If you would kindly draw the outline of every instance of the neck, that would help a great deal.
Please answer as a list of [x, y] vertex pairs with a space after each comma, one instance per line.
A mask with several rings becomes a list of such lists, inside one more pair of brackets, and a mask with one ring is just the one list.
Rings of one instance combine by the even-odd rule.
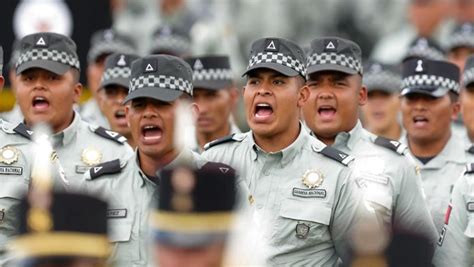
[[336, 136], [331, 137], [327, 137], [319, 136], [315, 133], [313, 131], [313, 133], [318, 139], [319, 140], [325, 144], [325, 145], [330, 146], [334, 144], [335, 140], [335, 138]]
[[178, 155], [178, 151], [174, 150], [174, 149], [171, 151], [162, 156], [157, 157], [155, 156], [149, 156], [142, 152], [138, 148], [139, 163], [141, 170], [148, 176], [152, 177], [156, 176], [156, 171], [163, 168], [165, 166], [172, 162], [177, 156]]
[[395, 140], [399, 140], [401, 136], [402, 130], [402, 129], [399, 123], [394, 123], [396, 124], [393, 124], [389, 127], [385, 129], [383, 129], [379, 131], [372, 131], [370, 128], [369, 131], [372, 132], [377, 135], [390, 139]]
[[205, 146], [204, 145], [214, 140], [221, 138], [230, 134], [231, 132], [231, 127], [229, 122], [222, 127], [216, 131], [209, 133], [203, 133], [197, 132], [197, 140], [198, 144], [201, 149]]
[[439, 154], [443, 149], [448, 142], [451, 136], [451, 130], [444, 136], [436, 140], [419, 140], [412, 138], [408, 135], [408, 142], [409, 148], [412, 154], [417, 157], [433, 157]]
[[280, 151], [289, 146], [297, 139], [299, 134], [301, 130], [298, 122], [295, 126], [291, 127], [283, 132], [272, 136], [259, 136], [254, 133], [253, 134], [254, 139], [256, 144], [263, 150], [268, 153]]
[[133, 136], [126, 136], [127, 140], [127, 143], [133, 148], [131, 149], [135, 149], [137, 146], [137, 145], [133, 138], [131, 137]]

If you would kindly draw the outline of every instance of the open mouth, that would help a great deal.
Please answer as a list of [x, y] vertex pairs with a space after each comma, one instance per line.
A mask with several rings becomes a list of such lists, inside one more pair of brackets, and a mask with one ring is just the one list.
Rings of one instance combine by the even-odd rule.
[[39, 111], [45, 110], [50, 106], [49, 102], [45, 97], [39, 96], [35, 96], [32, 101], [32, 105], [35, 110], [41, 110]]
[[163, 133], [162, 129], [158, 126], [156, 125], [146, 125], [141, 128], [142, 135], [144, 140], [147, 141], [152, 141], [150, 142], [159, 141], [162, 137]]
[[116, 119], [125, 119], [126, 115], [124, 110], [119, 110], [117, 111], [116, 111], [114, 115]]
[[255, 107], [255, 117], [259, 119], [264, 119], [270, 117], [273, 113], [273, 109], [271, 105], [267, 103], [257, 103]]
[[413, 121], [415, 125], [416, 126], [425, 126], [429, 121], [426, 117], [422, 116], [415, 116], [413, 117]]
[[324, 106], [320, 106], [317, 111], [319, 115], [323, 120], [326, 119], [332, 119], [336, 113], [338, 111], [333, 106], [323, 105]]

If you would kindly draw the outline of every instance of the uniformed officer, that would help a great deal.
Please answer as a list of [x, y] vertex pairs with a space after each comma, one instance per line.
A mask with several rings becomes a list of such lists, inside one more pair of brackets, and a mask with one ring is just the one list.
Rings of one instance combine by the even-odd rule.
[[90, 125], [82, 120], [79, 114], [73, 110], [73, 106], [78, 100], [83, 86], [79, 83], [79, 74], [80, 70], [75, 43], [68, 37], [53, 33], [39, 33], [28, 35], [21, 39], [21, 48], [19, 60], [16, 65], [17, 77], [17, 91], [18, 101], [25, 118], [26, 127], [17, 128], [17, 132], [27, 138], [31, 137], [31, 132], [29, 128], [40, 122], [48, 124], [52, 130], [53, 134], [50, 138], [64, 169], [70, 187], [77, 185], [82, 179], [83, 174], [91, 167], [103, 162], [118, 158], [123, 158], [132, 154], [132, 149], [126, 143], [126, 138], [115, 132], [99, 127]]
[[444, 212], [448, 204], [453, 185], [463, 172], [466, 161], [465, 153], [462, 148], [464, 143], [453, 135], [450, 127], [451, 121], [455, 119], [460, 108], [458, 99], [459, 89], [459, 68], [451, 63], [443, 61], [435, 61], [423, 59], [412, 59], [404, 63], [401, 97], [401, 107], [403, 124], [408, 134], [402, 138], [402, 142], [408, 145], [410, 152], [421, 172], [422, 183], [431, 214], [437, 229], [441, 229], [443, 224]]
[[[16, 90], [16, 74], [15, 65], [19, 55], [19, 42], [17, 39], [12, 46], [12, 52], [10, 56], [10, 60], [7, 67], [8, 71], [8, 75], [10, 84], [10, 89], [14, 94]], [[9, 122], [14, 123], [23, 122], [23, 116], [20, 109], [18, 104], [16, 102], [12, 109], [6, 112], [0, 113], [0, 117]]]
[[364, 67], [363, 83], [367, 89], [367, 103], [361, 107], [362, 113], [362, 122], [365, 129], [379, 136], [394, 140], [399, 140], [402, 135], [404, 135], [404, 131], [399, 118], [400, 112], [399, 89], [401, 85], [401, 74], [396, 66], [384, 64], [372, 61], [367, 63]]
[[90, 169], [85, 175], [85, 182], [82, 190], [88, 193], [101, 196], [108, 200], [110, 207], [108, 218], [111, 226], [110, 241], [114, 243], [114, 251], [110, 260], [116, 266], [147, 266], [150, 259], [146, 242], [149, 235], [148, 230], [148, 210], [155, 196], [155, 191], [159, 182], [159, 170], [181, 164], [187, 164], [193, 168], [199, 168], [205, 163], [200, 156], [189, 149], [184, 149], [176, 145], [175, 133], [184, 129], [177, 129], [175, 121], [178, 115], [178, 107], [192, 98], [192, 71], [189, 65], [181, 59], [167, 55], [152, 55], [132, 62], [130, 90], [125, 100], [127, 117], [133, 139], [137, 141], [137, 148], [133, 156], [106, 162]]
[[464, 66], [469, 55], [474, 54], [474, 22], [466, 22], [456, 26], [455, 28], [448, 38], [447, 43], [445, 49], [447, 52], [447, 59], [452, 63], [458, 66], [462, 72], [464, 70]]
[[171, 55], [183, 58], [191, 55], [191, 40], [190, 35], [188, 31], [182, 28], [176, 26], [170, 25], [164, 25], [159, 27], [154, 31], [152, 39], [152, 43], [151, 47], [150, 54], [164, 54]]
[[389, 229], [393, 226], [401, 226], [415, 231], [419, 231], [432, 238], [433, 245], [437, 235], [427, 207], [423, 197], [420, 178], [411, 159], [405, 155], [408, 151], [406, 147], [397, 141], [374, 135], [363, 128], [358, 118], [358, 108], [367, 103], [367, 89], [362, 83], [363, 70], [361, 60], [361, 49], [355, 42], [338, 37], [315, 38], [311, 43], [311, 51], [308, 57], [307, 74], [307, 86], [311, 91], [311, 96], [303, 108], [303, 117], [312, 134], [327, 145], [331, 146], [355, 157], [355, 161], [353, 165], [353, 178], [355, 182], [363, 185], [365, 198], [376, 212], [380, 222]]
[[238, 99], [238, 92], [232, 79], [232, 72], [228, 56], [215, 56], [209, 55], [207, 56], [193, 57], [185, 59], [193, 69], [193, 100], [199, 107], [199, 111], [196, 126], [196, 141], [193, 150], [197, 152], [202, 152], [204, 145], [214, 140], [222, 138], [231, 134], [241, 132], [232, 120], [232, 112], [236, 107]]
[[87, 57], [88, 64], [87, 69], [87, 84], [88, 88], [91, 92], [93, 97], [85, 103], [83, 105], [81, 109], [81, 115], [84, 120], [88, 122], [108, 129], [110, 128], [106, 119], [103, 114], [104, 111], [100, 109], [98, 105], [100, 94], [96, 94], [100, 87], [100, 84], [104, 69], [105, 58], [112, 53], [118, 53], [131, 54], [135, 53], [135, 46], [132, 40], [127, 36], [119, 33], [111, 29], [106, 29], [104, 30], [99, 30], [92, 35], [90, 48]]
[[434, 40], [430, 38], [424, 37], [416, 37], [412, 42], [409, 47], [405, 56], [401, 62], [411, 59], [416, 58], [421, 58], [433, 60], [445, 60], [445, 53], [441, 46]]
[[174, 266], [218, 267], [223, 265], [225, 253], [235, 214], [233, 212], [236, 199], [235, 178], [235, 171], [231, 169], [224, 172], [219, 169], [221, 164], [209, 163], [198, 170], [194, 170], [183, 167], [179, 167], [162, 172], [159, 190], [159, 198], [151, 214], [151, 233], [154, 243], [155, 266], [165, 267]]
[[136, 146], [131, 134], [127, 121], [125, 111], [125, 106], [123, 102], [125, 98], [128, 94], [131, 71], [131, 65], [133, 61], [139, 58], [138, 56], [127, 54], [114, 53], [106, 58], [104, 72], [102, 76], [100, 88], [97, 94], [101, 94], [99, 105], [112, 130], [127, 138], [129, 145], [134, 148]]
[[248, 68], [244, 74], [248, 78], [243, 92], [247, 121], [251, 129], [248, 133], [236, 134], [207, 144], [203, 154], [207, 159], [228, 164], [239, 172], [239, 190], [244, 196], [244, 200], [254, 208], [256, 221], [269, 227], [263, 230], [266, 234], [264, 239], [269, 245], [268, 252], [270, 265], [294, 265], [331, 266], [335, 265], [339, 257], [346, 261], [348, 255], [346, 249], [351, 228], [355, 224], [362, 198], [356, 185], [350, 181], [351, 171], [346, 166], [353, 160], [351, 156], [325, 145], [316, 139], [311, 137], [299, 120], [301, 108], [310, 95], [309, 89], [305, 85], [306, 70], [304, 53], [300, 47], [289, 40], [277, 38], [262, 38], [252, 44]]
[[31, 195], [22, 199], [19, 208], [19, 226], [19, 235], [10, 241], [8, 247], [14, 259], [5, 266], [26, 267], [105, 267], [107, 257], [110, 251], [110, 246], [107, 239], [107, 223], [106, 219], [107, 203], [94, 197], [76, 194], [64, 193], [52, 193], [45, 197], [47, 205], [43, 206], [34, 203], [35, 199]]
[[464, 148], [467, 153], [466, 155], [469, 161], [474, 160], [474, 115], [472, 111], [474, 110], [474, 55], [466, 59], [465, 68], [462, 77], [462, 86], [460, 94], [460, 109], [465, 127], [465, 130], [462, 135], [464, 142]]

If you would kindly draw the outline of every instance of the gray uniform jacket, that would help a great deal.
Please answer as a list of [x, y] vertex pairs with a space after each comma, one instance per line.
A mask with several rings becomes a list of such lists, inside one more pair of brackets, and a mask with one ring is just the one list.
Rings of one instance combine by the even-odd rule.
[[234, 168], [239, 175], [238, 184], [241, 193], [245, 195], [246, 200], [268, 227], [265, 237], [268, 247], [268, 259], [270, 265], [327, 266], [334, 266], [340, 257], [344, 260], [348, 259], [347, 248], [352, 226], [354, 226], [361, 208], [362, 196], [359, 188], [350, 180], [351, 172], [347, 166], [354, 158], [325, 145], [311, 136], [302, 126], [299, 135], [291, 145], [281, 151], [273, 153], [266, 153], [255, 143], [252, 132], [237, 134], [207, 144], [203, 155], [206, 159], [227, 164]]
[[92, 98], [82, 105], [80, 113], [83, 120], [94, 125], [100, 126], [105, 128], [110, 129], [110, 125], [100, 109], [96, 100]]
[[[148, 242], [151, 236], [148, 230], [148, 217], [151, 203], [156, 203], [157, 195], [154, 193], [159, 185], [157, 179], [148, 177], [142, 170], [139, 165], [138, 151], [127, 159], [123, 158], [103, 163], [89, 170], [85, 175], [85, 182], [81, 186], [80, 191], [89, 194], [103, 198], [109, 203], [109, 209], [107, 215], [109, 223], [109, 239], [113, 244], [113, 250], [110, 261], [113, 266], [120, 267], [132, 267], [151, 266], [149, 252], [150, 246]], [[166, 168], [170, 168], [176, 165], [186, 162], [191, 162], [193, 167], [200, 168], [205, 162], [201, 157], [190, 150], [183, 150]]]

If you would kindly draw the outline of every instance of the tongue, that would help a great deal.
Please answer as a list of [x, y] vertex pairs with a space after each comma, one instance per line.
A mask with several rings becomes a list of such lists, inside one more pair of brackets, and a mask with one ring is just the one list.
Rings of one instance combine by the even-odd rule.
[[45, 109], [49, 107], [49, 103], [45, 101], [37, 101], [34, 103], [34, 107], [40, 109]]
[[319, 111], [320, 116], [323, 118], [330, 118], [335, 114], [335, 110], [331, 109], [323, 109]]
[[271, 108], [258, 108], [257, 113], [256, 111], [256, 116], [259, 117], [265, 117], [270, 116], [273, 112]]
[[157, 139], [161, 138], [162, 134], [162, 132], [161, 130], [156, 128], [157, 129], [150, 129], [144, 130], [144, 138], [147, 139]]

